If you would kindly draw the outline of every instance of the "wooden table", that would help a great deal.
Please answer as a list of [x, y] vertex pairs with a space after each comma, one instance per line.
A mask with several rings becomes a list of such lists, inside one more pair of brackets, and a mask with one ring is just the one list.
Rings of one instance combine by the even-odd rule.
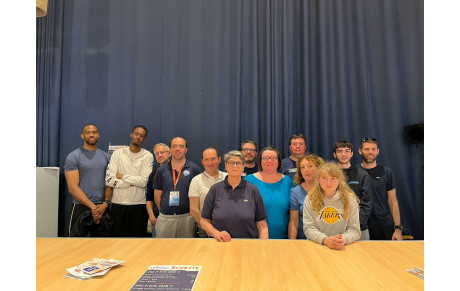
[[[341, 251], [332, 250], [310, 241], [286, 240], [251, 240], [235, 239], [228, 243], [219, 243], [213, 239], [147, 239], [36, 238], [36, 290], [129, 290], [150, 265], [196, 265], [203, 266], [193, 290], [388, 290], [423, 290], [425, 281], [405, 271], [411, 268], [424, 266], [424, 241], [405, 241], [393, 242], [375, 241], [357, 242], [347, 246]], [[113, 268], [105, 276], [83, 281], [63, 277], [66, 273], [65, 269], [77, 265], [95, 257], [107, 259], [111, 258], [126, 261], [121, 266]]]

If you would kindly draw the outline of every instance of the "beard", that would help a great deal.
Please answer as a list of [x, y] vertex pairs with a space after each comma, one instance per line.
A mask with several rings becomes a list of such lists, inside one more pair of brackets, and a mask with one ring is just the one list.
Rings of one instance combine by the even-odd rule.
[[245, 159], [246, 164], [247, 163], [251, 163], [255, 161], [255, 156], [253, 159], [252, 157], [252, 156], [248, 158], [246, 156]]
[[372, 156], [364, 156], [363, 154], [363, 160], [367, 163], [372, 163], [376, 161], [376, 156], [370, 157]]
[[84, 140], [86, 144], [93, 146], [97, 144], [98, 140], [99, 139], [95, 138], [92, 140], [90, 140], [89, 138]]

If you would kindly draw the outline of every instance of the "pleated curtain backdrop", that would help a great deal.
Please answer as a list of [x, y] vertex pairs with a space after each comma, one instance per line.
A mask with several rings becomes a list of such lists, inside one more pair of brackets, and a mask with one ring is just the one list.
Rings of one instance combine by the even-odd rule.
[[[201, 154], [206, 147], [216, 147], [222, 154], [239, 147], [242, 140], [254, 139], [260, 147], [275, 145], [285, 157], [289, 154], [288, 139], [293, 133], [303, 133], [307, 138], [307, 151], [317, 153], [327, 160], [332, 159], [332, 144], [339, 139], [347, 139], [356, 146], [352, 163], [360, 162], [358, 150], [361, 137], [376, 137], [380, 142], [379, 163], [387, 165], [395, 171], [397, 192], [403, 223], [417, 239], [423, 239], [424, 210], [423, 169], [423, 146], [410, 145], [404, 137], [404, 125], [423, 122], [423, 1], [371, 0], [364, 1], [300, 0], [257, 1], [191, 0], [144, 0], [56, 1], [49, 1], [48, 15], [37, 19], [37, 166], [63, 166], [67, 154], [82, 144], [80, 136], [82, 125], [91, 122], [97, 124], [100, 130], [99, 147], [107, 151], [108, 144], [128, 144], [130, 131], [135, 124], [143, 124], [150, 130], [144, 147], [151, 151], [154, 143], [167, 141], [176, 136], [182, 136], [189, 141], [188, 159], [200, 164]], [[61, 185], [59, 235], [65, 235], [71, 200], [65, 186]]]

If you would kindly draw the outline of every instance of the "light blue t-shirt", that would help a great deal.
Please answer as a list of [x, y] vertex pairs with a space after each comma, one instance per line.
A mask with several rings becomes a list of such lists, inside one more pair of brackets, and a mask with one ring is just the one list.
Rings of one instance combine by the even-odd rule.
[[307, 195], [307, 193], [304, 188], [300, 185], [295, 186], [291, 191], [290, 198], [290, 211], [299, 211], [299, 226], [298, 230], [297, 239], [306, 239], [306, 237], [303, 230], [303, 212], [304, 202]]
[[275, 183], [266, 183], [260, 180], [252, 174], [246, 177], [245, 180], [255, 185], [259, 190], [264, 202], [267, 214], [267, 223], [269, 231], [269, 239], [288, 239], [288, 234], [289, 213], [290, 205], [290, 191], [294, 186], [293, 180], [289, 177], [285, 176], [279, 181]]
[[[98, 149], [94, 151], [87, 150], [82, 147], [80, 147], [69, 154], [66, 159], [64, 170], [65, 172], [78, 170], [80, 179], [79, 183], [79, 187], [93, 203], [101, 203], [105, 197], [105, 179], [106, 169], [110, 159], [108, 153]], [[74, 198], [72, 203], [79, 204]]]

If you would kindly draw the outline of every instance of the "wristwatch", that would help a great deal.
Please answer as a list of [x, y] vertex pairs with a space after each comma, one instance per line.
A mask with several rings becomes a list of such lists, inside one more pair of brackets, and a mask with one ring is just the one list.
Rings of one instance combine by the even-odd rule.
[[395, 225], [394, 228], [394, 230], [398, 229], [402, 231], [403, 230], [403, 226], [401, 225]]

